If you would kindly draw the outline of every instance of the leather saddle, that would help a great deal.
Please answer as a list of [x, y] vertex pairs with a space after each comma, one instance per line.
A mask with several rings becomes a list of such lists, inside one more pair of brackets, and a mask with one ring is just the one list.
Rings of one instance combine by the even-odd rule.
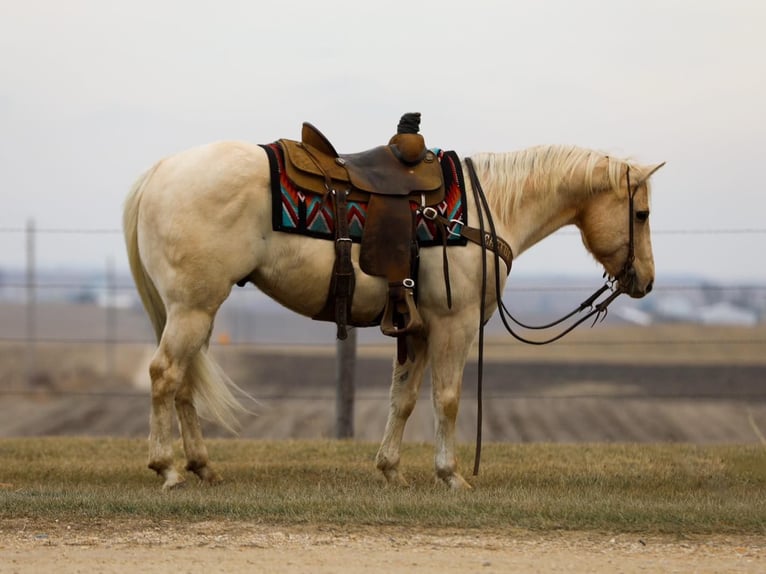
[[412, 196], [412, 200], [424, 205], [435, 205], [444, 200], [444, 186], [441, 168], [435, 154], [423, 146], [422, 153], [414, 164], [403, 158], [396, 143], [376, 147], [359, 153], [339, 154], [323, 134], [310, 123], [304, 122], [302, 130], [302, 141], [280, 140], [285, 157], [285, 165], [287, 176], [296, 186], [305, 191], [324, 195], [332, 189], [348, 191], [348, 200], [353, 201], [368, 201], [371, 195], [398, 196]]
[[[303, 192], [331, 196], [335, 213], [336, 243], [336, 257], [333, 278], [325, 307], [314, 319], [335, 320], [338, 327], [338, 338], [346, 338], [346, 326], [349, 322], [354, 283], [353, 268], [350, 258], [351, 242], [348, 236], [346, 202], [351, 201], [367, 202], [367, 215], [361, 241], [359, 266], [365, 273], [386, 278], [388, 282], [388, 298], [380, 320], [382, 333], [403, 340], [403, 336], [416, 333], [422, 329], [423, 324], [415, 303], [415, 278], [417, 274], [417, 245], [415, 231], [415, 216], [411, 202], [422, 208], [437, 205], [444, 200], [445, 188], [440, 164], [434, 152], [425, 148], [423, 137], [417, 132], [420, 114], [405, 114], [399, 125], [399, 132], [386, 144], [359, 153], [339, 154], [326, 137], [310, 123], [303, 123], [301, 142], [281, 138], [279, 143], [284, 153], [286, 176]], [[400, 344], [399, 357], [403, 363], [402, 348]], [[402, 126], [408, 122], [410, 126], [402, 132]]]

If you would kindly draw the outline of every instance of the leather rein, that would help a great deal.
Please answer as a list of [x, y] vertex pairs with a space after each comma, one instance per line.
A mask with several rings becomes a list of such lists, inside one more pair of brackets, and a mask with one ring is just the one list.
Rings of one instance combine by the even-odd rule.
[[[629, 165], [626, 174], [629, 201], [628, 226], [629, 233], [627, 258], [621, 270], [615, 277], [608, 277], [606, 282], [576, 308], [559, 319], [543, 325], [528, 325], [514, 318], [505, 305], [502, 299], [502, 290], [500, 284], [498, 250], [490, 248], [503, 240], [497, 236], [496, 230], [488, 203], [471, 158], [466, 158], [464, 162], [467, 166], [478, 214], [481, 245], [485, 254], [482, 259], [481, 308], [478, 345], [477, 426], [476, 449], [473, 474], [478, 475], [481, 451], [482, 425], [482, 391], [483, 369], [484, 331], [486, 323], [482, 318], [486, 302], [486, 290], [487, 272], [486, 251], [489, 247], [494, 253], [495, 279], [495, 288], [499, 314], [506, 330], [515, 338], [524, 343], [534, 345], [544, 345], [559, 340], [587, 320], [595, 316], [592, 327], [599, 320], [603, 321], [607, 314], [609, 305], [626, 290], [623, 283], [633, 283], [636, 273], [634, 265], [635, 257], [634, 226], [633, 215], [635, 190], [631, 190]], [[581, 313], [586, 310], [590, 311], [560, 332], [547, 339], [539, 340], [532, 340], [519, 335], [509, 323], [509, 319], [519, 327], [532, 330], [543, 330], [552, 328]], [[611, 294], [602, 301], [597, 303], [598, 299], [606, 292], [611, 290]], [[485, 229], [485, 215], [489, 229], [489, 233]], [[507, 262], [509, 274], [511, 264]]]

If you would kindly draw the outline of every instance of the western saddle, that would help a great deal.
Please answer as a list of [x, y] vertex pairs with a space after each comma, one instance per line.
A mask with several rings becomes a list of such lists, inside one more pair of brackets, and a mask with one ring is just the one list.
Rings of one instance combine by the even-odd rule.
[[423, 136], [419, 134], [420, 113], [409, 113], [401, 117], [396, 134], [388, 143], [359, 153], [339, 154], [325, 136], [310, 123], [303, 123], [301, 142], [279, 139], [284, 154], [286, 175], [301, 191], [332, 196], [335, 219], [336, 255], [332, 279], [325, 307], [314, 319], [335, 321], [339, 339], [346, 339], [355, 282], [347, 217], [347, 201], [367, 202], [367, 214], [361, 242], [359, 266], [366, 274], [387, 278], [388, 295], [380, 320], [380, 328], [385, 335], [397, 337], [399, 344], [399, 361], [403, 362], [407, 347], [405, 337], [420, 331], [423, 325], [415, 300], [415, 283], [418, 247], [415, 232], [415, 214], [410, 203], [415, 203], [420, 209], [436, 206], [444, 200], [445, 190], [441, 166], [434, 152], [426, 148]]

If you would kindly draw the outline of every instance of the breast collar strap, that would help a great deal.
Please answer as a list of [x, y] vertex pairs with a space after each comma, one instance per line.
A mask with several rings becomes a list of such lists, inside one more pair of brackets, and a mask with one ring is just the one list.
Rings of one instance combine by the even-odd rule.
[[[480, 229], [468, 226], [459, 221], [447, 219], [432, 207], [425, 207], [421, 211], [424, 218], [435, 222], [441, 225], [451, 235], [458, 235], [476, 244], [497, 254], [503, 261], [506, 265], [507, 275], [511, 271], [513, 259], [513, 252], [511, 246], [505, 240], [493, 233]], [[459, 227], [457, 231], [453, 228]]]

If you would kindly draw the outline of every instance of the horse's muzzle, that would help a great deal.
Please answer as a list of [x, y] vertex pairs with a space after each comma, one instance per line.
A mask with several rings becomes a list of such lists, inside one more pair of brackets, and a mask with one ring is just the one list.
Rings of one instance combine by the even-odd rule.
[[635, 269], [631, 266], [618, 276], [618, 281], [619, 289], [623, 292], [627, 294], [632, 298], [642, 298], [652, 291], [653, 287], [653, 278], [645, 283], [638, 279]]
[[645, 296], [650, 293], [653, 287], [653, 281], [651, 280], [644, 286], [642, 287], [639, 282], [635, 279], [627, 284], [620, 282], [620, 287], [624, 293], [628, 294], [632, 298], [641, 298]]

